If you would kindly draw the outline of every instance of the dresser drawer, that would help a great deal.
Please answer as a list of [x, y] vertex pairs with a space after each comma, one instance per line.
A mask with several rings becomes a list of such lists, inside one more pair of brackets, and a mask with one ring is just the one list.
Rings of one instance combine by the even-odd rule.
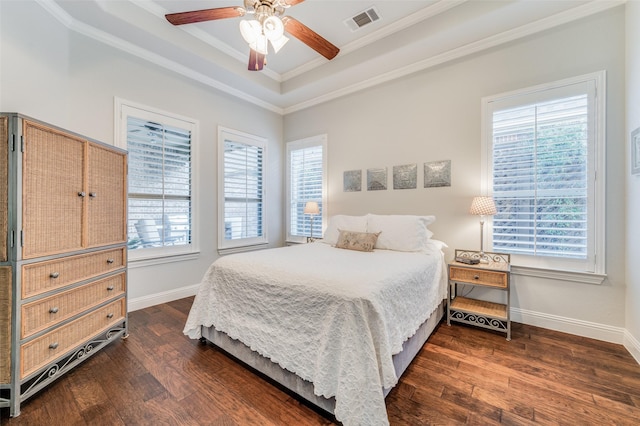
[[23, 299], [87, 279], [122, 268], [126, 265], [126, 247], [67, 257], [49, 261], [27, 264], [22, 267], [22, 295]]
[[21, 337], [25, 338], [41, 330], [54, 325], [106, 300], [122, 295], [125, 291], [125, 272], [105, 278], [34, 302], [22, 305]]
[[82, 344], [88, 339], [105, 331], [110, 327], [124, 320], [125, 306], [125, 299], [121, 298], [67, 324], [29, 342], [21, 346], [21, 379], [25, 377], [76, 347]]
[[449, 279], [453, 281], [473, 284], [477, 283], [482, 285], [502, 288], [506, 288], [508, 283], [507, 278], [507, 274], [503, 272], [485, 270], [461, 268], [461, 267], [450, 266], [449, 271]]

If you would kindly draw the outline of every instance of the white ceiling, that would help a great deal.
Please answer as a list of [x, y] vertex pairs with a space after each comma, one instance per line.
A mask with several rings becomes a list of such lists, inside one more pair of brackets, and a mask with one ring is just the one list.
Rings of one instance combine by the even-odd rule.
[[[282, 114], [291, 112], [504, 43], [622, 4], [624, 0], [307, 0], [289, 8], [285, 13], [300, 21], [342, 50], [337, 57], [330, 62], [293, 37], [277, 54], [269, 53], [264, 71], [247, 71], [249, 49], [241, 38], [238, 25], [242, 17], [177, 26], [167, 23], [164, 14], [228, 6], [243, 6], [243, 0], [35, 0], [69, 28], [198, 81]], [[351, 31], [343, 21], [373, 6], [378, 10], [381, 19], [356, 31]]]

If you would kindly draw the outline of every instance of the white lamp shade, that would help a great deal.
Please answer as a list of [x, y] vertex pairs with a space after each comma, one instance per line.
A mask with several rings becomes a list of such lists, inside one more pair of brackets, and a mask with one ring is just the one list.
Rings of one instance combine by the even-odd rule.
[[270, 40], [270, 41], [275, 53], [277, 53], [289, 40], [290, 39], [285, 36], [284, 35], [279, 38]]
[[266, 37], [271, 41], [278, 39], [283, 36], [284, 32], [284, 26], [282, 22], [277, 16], [271, 16], [265, 20], [263, 24], [263, 32]]
[[478, 196], [474, 197], [470, 210], [470, 214], [475, 215], [495, 215], [497, 212], [493, 198], [489, 196]]
[[319, 207], [317, 202], [313, 202], [311, 201], [306, 203], [303, 213], [306, 214], [319, 214]]
[[261, 27], [259, 22], [255, 20], [241, 20], [239, 25], [242, 36], [246, 42], [250, 45], [256, 43], [258, 37], [262, 32]]

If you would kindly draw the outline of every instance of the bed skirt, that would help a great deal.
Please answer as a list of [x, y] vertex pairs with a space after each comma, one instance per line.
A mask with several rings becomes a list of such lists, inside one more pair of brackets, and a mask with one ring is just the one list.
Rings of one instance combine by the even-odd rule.
[[[317, 407], [331, 414], [334, 414], [335, 399], [315, 395], [312, 383], [281, 367], [267, 358], [262, 356], [239, 341], [231, 338], [226, 334], [211, 327], [202, 327], [202, 337], [252, 368], [265, 375], [271, 379]], [[397, 378], [401, 376], [422, 347], [443, 317], [445, 310], [445, 301], [442, 301], [429, 318], [424, 322], [413, 336], [403, 343], [403, 351], [393, 356], [393, 362]], [[392, 389], [384, 389], [385, 398]]]

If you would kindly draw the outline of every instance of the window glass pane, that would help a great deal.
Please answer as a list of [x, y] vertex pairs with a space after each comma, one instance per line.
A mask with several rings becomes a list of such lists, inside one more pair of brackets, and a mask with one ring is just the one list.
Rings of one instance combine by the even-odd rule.
[[498, 212], [493, 219], [493, 250], [521, 254], [587, 259], [588, 246], [588, 188], [589, 184], [588, 161], [588, 120], [589, 114], [588, 95], [565, 97], [524, 106], [495, 111], [493, 115], [493, 194]]
[[263, 237], [263, 147], [229, 140], [225, 140], [224, 145], [224, 240], [234, 240]]
[[[323, 216], [323, 144], [289, 150], [290, 183], [290, 219], [289, 230], [290, 236], [311, 236], [318, 237], [322, 235], [323, 224], [322, 220]], [[307, 201], [314, 201], [318, 203], [320, 213], [311, 217], [303, 212]]]
[[128, 220], [129, 250], [155, 247], [178, 246], [191, 244], [192, 207], [191, 202], [191, 131], [130, 115], [127, 119], [127, 141], [129, 157], [128, 189], [129, 193], [128, 206]]

